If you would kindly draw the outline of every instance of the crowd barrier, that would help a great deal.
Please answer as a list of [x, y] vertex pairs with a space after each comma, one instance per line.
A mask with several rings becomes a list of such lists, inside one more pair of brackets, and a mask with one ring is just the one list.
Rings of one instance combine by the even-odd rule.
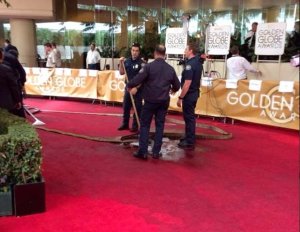
[[[244, 121], [298, 130], [299, 130], [299, 81], [272, 81], [244, 80], [236, 82], [219, 79], [202, 81], [201, 94], [197, 103], [196, 110], [196, 114], [218, 117], [227, 117]], [[27, 95], [53, 96], [56, 97], [72, 97], [79, 98], [96, 99], [113, 102], [122, 102], [125, 87], [124, 76], [113, 70], [101, 71], [78, 69], [65, 69], [29, 68], [25, 68], [27, 75], [27, 81], [25, 86]], [[181, 111], [176, 104], [179, 92], [171, 96], [169, 109], [175, 111]]]

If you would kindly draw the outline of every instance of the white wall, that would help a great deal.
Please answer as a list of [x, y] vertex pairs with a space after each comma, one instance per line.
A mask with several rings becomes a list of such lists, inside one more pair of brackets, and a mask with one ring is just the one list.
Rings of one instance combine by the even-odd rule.
[[54, 14], [54, 9], [53, 0], [9, 0], [9, 2], [11, 6], [7, 8], [4, 4], [0, 4], [0, 18], [5, 18], [3, 19], [12, 18], [19, 18], [40, 19], [49, 19], [53, 18]]

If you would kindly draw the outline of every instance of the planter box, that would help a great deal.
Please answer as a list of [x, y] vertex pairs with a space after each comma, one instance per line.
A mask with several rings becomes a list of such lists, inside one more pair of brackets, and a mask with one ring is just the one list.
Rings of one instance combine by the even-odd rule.
[[0, 192], [0, 216], [6, 216], [13, 215], [13, 209], [12, 192], [10, 191], [6, 192]]
[[45, 212], [45, 182], [43, 178], [42, 181], [37, 183], [19, 184], [15, 185], [14, 188], [14, 206], [15, 214], [16, 216], [20, 216], [32, 214]]

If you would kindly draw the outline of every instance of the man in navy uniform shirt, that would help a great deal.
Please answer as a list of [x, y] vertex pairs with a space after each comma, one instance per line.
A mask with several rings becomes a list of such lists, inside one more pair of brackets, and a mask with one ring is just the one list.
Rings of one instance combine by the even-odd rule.
[[[121, 75], [125, 74], [124, 66], [125, 66], [126, 71], [128, 79], [128, 81], [132, 80], [134, 76], [138, 74], [144, 64], [144, 63], [140, 56], [140, 46], [138, 43], [134, 43], [131, 48], [131, 57], [126, 59], [122, 56], [120, 59], [119, 71]], [[125, 89], [124, 97], [123, 102], [123, 120], [122, 125], [117, 129], [120, 130], [127, 130], [129, 129], [129, 125], [130, 113], [132, 107], [132, 103], [131, 98], [129, 92]], [[142, 105], [142, 99], [141, 92], [140, 88], [139, 88], [134, 96], [134, 101], [136, 108], [138, 116], [140, 116]], [[138, 127], [137, 118], [135, 114], [134, 115], [131, 131], [134, 132], [138, 131]], [[124, 65], [123, 64], [124, 61]]]
[[182, 106], [183, 111], [183, 115], [185, 123], [185, 136], [181, 140], [178, 146], [182, 148], [194, 148], [195, 140], [196, 124], [195, 109], [197, 101], [199, 97], [200, 89], [199, 91], [202, 71], [202, 63], [200, 62], [200, 58], [197, 54], [197, 46], [193, 43], [189, 43], [185, 50], [185, 56], [187, 59], [184, 69], [182, 73], [181, 86], [182, 90], [177, 102], [177, 106], [180, 107]]
[[141, 124], [139, 140], [139, 150], [133, 154], [136, 158], [147, 159], [148, 149], [148, 142], [150, 126], [153, 116], [155, 116], [155, 125], [156, 127], [155, 132], [154, 145], [152, 149], [152, 157], [157, 159], [161, 156], [160, 152], [161, 150], [164, 128], [165, 119], [170, 100], [170, 91], [174, 93], [180, 89], [180, 83], [175, 71], [174, 68], [165, 62], [165, 56], [166, 48], [162, 45], [157, 45], [154, 54], [155, 61], [145, 65], [135, 77], [128, 84], [129, 91], [133, 88], [143, 83], [142, 95], [144, 100], [141, 116]]

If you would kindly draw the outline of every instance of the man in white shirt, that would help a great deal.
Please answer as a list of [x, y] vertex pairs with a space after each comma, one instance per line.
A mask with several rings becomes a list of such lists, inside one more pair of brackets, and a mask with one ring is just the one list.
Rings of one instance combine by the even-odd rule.
[[87, 54], [86, 63], [87, 66], [86, 67], [87, 69], [100, 70], [100, 59], [101, 57], [99, 53], [95, 48], [95, 43], [91, 43], [90, 48], [90, 49]]
[[52, 46], [50, 43], [45, 43], [47, 44], [44, 44], [46, 56], [47, 61], [46, 62], [46, 67], [49, 68], [54, 68], [55, 66], [55, 59], [54, 55], [55, 55], [53, 51]]
[[52, 45], [53, 56], [55, 65], [55, 67], [61, 67], [62, 62], [61, 61], [61, 53], [57, 48], [56, 43], [53, 42]]
[[247, 71], [253, 72], [254, 73], [261, 74], [261, 72], [255, 68], [243, 57], [239, 56], [239, 49], [237, 46], [233, 46], [231, 49], [232, 57], [227, 60], [227, 66], [228, 74], [227, 79], [233, 79], [238, 80], [247, 79]]

